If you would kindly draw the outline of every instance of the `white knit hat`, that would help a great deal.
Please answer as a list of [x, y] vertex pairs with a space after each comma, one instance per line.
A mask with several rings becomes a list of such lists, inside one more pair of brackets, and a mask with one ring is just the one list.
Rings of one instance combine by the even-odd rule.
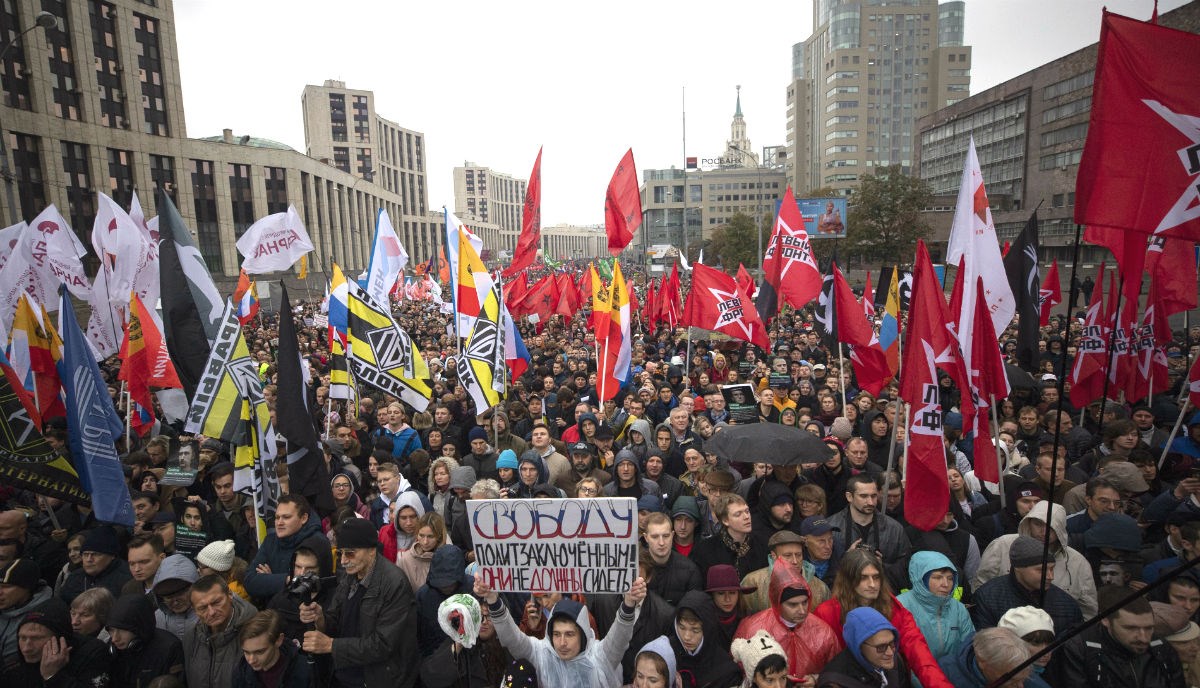
[[742, 684], [742, 688], [749, 688], [753, 683], [755, 671], [762, 660], [773, 654], [781, 656], [786, 660], [787, 657], [781, 645], [764, 630], [760, 630], [749, 638], [734, 639], [731, 646], [731, 654], [734, 660], [742, 666], [745, 678]]
[[1002, 616], [997, 625], [1001, 628], [1006, 628], [1013, 631], [1017, 636], [1022, 638], [1037, 631], [1048, 631], [1053, 634], [1055, 630], [1053, 620], [1047, 612], [1032, 606], [1023, 606], [1010, 609]]
[[235, 554], [235, 545], [233, 540], [214, 541], [206, 546], [196, 555], [196, 563], [222, 573], [229, 571], [232, 567]]

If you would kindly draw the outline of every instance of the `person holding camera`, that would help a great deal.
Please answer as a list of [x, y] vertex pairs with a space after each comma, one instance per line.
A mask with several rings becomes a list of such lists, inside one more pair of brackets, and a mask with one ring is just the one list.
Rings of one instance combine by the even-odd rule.
[[336, 577], [334, 577], [332, 553], [330, 549], [317, 547], [317, 541], [313, 540], [302, 544], [293, 554], [290, 576], [283, 589], [270, 599], [266, 609], [274, 611], [280, 616], [284, 635], [290, 640], [301, 641], [306, 630], [313, 630], [312, 625], [300, 621], [300, 605], [315, 602], [325, 608], [331, 604], [336, 586]]
[[418, 663], [416, 644], [413, 592], [406, 575], [383, 558], [375, 526], [367, 519], [349, 518], [339, 525], [336, 538], [344, 572], [327, 609], [315, 602], [299, 605], [300, 622], [315, 624], [315, 630], [306, 631], [301, 648], [308, 653], [331, 656], [335, 678], [343, 688], [410, 688], [416, 681]]

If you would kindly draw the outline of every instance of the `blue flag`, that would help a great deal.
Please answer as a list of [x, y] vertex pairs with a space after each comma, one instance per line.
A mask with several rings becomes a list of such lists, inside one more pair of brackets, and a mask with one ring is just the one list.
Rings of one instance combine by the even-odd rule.
[[99, 521], [133, 527], [135, 521], [129, 493], [115, 446], [115, 439], [122, 433], [123, 425], [115, 410], [96, 362], [75, 317], [73, 307], [64, 289], [62, 295], [60, 335], [63, 341], [63, 356], [57, 365], [65, 396], [69, 438], [68, 442], [73, 462], [84, 490], [91, 495], [94, 514]]

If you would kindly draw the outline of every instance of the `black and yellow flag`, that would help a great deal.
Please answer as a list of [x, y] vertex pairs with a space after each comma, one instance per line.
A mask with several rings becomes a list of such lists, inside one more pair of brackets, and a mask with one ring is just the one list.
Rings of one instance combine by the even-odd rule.
[[418, 349], [406, 332], [397, 325], [389, 313], [356, 284], [348, 283], [348, 335], [347, 358], [354, 378], [399, 398], [418, 412], [426, 410], [432, 396], [432, 384], [428, 367]]
[[458, 378], [475, 402], [477, 414], [485, 410], [499, 403], [505, 390], [505, 377], [506, 371], [504, 331], [500, 324], [501, 280], [496, 279], [484, 302], [467, 338], [460, 363], [457, 368]]

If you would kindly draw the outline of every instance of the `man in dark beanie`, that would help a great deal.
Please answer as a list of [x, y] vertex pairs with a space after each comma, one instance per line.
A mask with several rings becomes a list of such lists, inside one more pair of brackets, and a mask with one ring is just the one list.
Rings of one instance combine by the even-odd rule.
[[115, 599], [120, 596], [124, 585], [132, 579], [127, 563], [119, 557], [121, 550], [118, 538], [114, 530], [108, 526], [100, 526], [87, 532], [84, 536], [81, 549], [82, 555], [82, 567], [69, 575], [58, 592], [58, 597], [68, 605], [83, 591], [97, 587], [103, 587], [109, 590]]
[[314, 624], [315, 630], [305, 632], [302, 649], [311, 654], [331, 654], [335, 678], [343, 685], [371, 688], [397, 687], [406, 688], [413, 686], [419, 661], [416, 644], [413, 591], [405, 574], [380, 556], [381, 547], [375, 525], [361, 517], [344, 520], [337, 529], [336, 538], [343, 574], [328, 609], [316, 603], [300, 605], [300, 622]]
[[0, 568], [0, 659], [7, 660], [17, 654], [17, 630], [26, 613], [36, 608], [53, 597], [53, 590], [41, 581], [39, 566], [30, 558], [19, 558], [8, 565]]
[[[1005, 612], [1012, 608], [1024, 606], [1038, 606], [1048, 613], [1054, 621], [1056, 635], [1062, 634], [1084, 620], [1079, 605], [1068, 593], [1053, 585], [1055, 564], [1053, 554], [1044, 559], [1044, 542], [1026, 535], [1021, 535], [1012, 543], [1009, 553], [1011, 570], [1008, 574], [991, 579], [975, 592], [972, 618], [977, 630], [995, 627]], [[1039, 604], [1039, 590], [1044, 568], [1047, 586], [1043, 603]]]
[[81, 685], [104, 688], [110, 685], [108, 649], [102, 641], [73, 632], [68, 607], [57, 599], [50, 599], [25, 615], [18, 629], [19, 661], [6, 676], [5, 686], [29, 687]]

